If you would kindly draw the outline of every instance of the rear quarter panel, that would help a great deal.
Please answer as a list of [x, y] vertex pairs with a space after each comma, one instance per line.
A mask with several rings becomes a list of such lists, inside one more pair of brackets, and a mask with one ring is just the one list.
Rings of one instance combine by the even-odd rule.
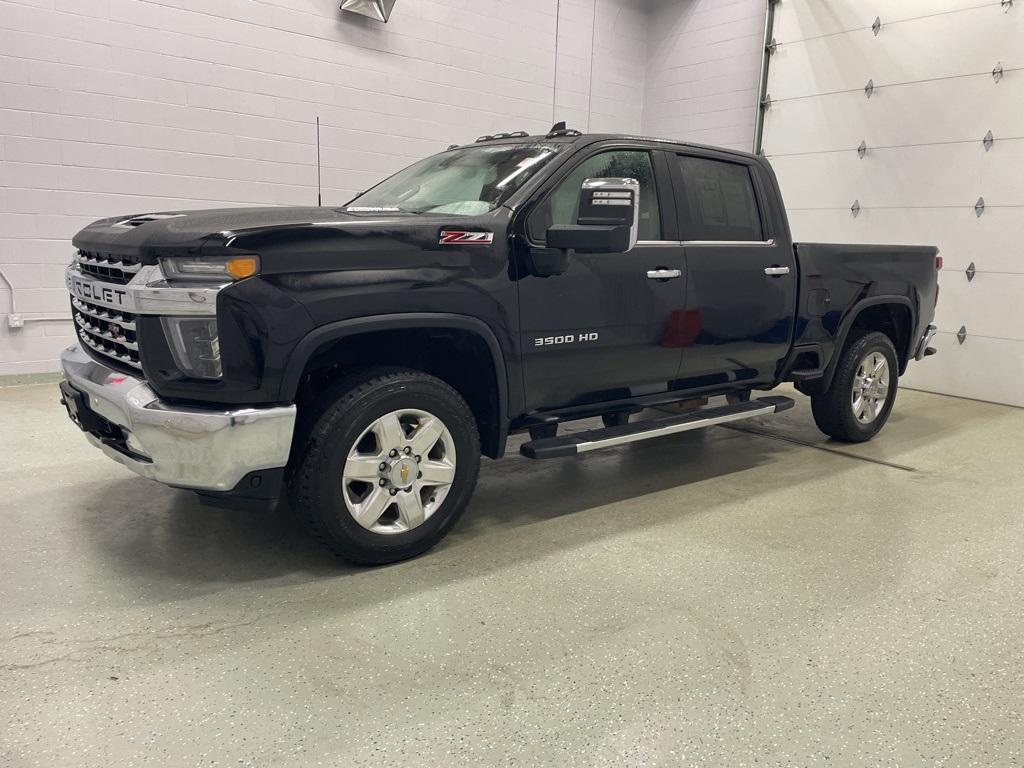
[[936, 247], [923, 246], [805, 243], [794, 243], [800, 276], [798, 320], [794, 339], [795, 345], [820, 345], [823, 365], [831, 362], [837, 349], [841, 349], [847, 332], [860, 311], [874, 304], [892, 303], [906, 305], [911, 310], [911, 334], [906, 349], [897, 350], [902, 364], [906, 361], [916, 341], [933, 318], [937, 287]]

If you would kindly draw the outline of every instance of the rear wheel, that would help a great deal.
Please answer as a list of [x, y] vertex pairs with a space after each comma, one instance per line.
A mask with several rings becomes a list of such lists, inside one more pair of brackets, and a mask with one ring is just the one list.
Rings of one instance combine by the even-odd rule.
[[852, 340], [843, 351], [830, 387], [823, 392], [812, 397], [812, 412], [818, 428], [830, 437], [847, 442], [862, 442], [870, 439], [881, 430], [890, 415], [896, 395], [898, 376], [898, 364], [895, 350], [889, 337], [879, 332], [865, 332]]
[[412, 557], [434, 546], [456, 522], [472, 495], [479, 469], [479, 437], [474, 417], [460, 394], [440, 380], [417, 371], [372, 371], [345, 382], [321, 404], [322, 413], [307, 435], [290, 487], [293, 507], [306, 518], [314, 533], [337, 555], [359, 564], [382, 564]]

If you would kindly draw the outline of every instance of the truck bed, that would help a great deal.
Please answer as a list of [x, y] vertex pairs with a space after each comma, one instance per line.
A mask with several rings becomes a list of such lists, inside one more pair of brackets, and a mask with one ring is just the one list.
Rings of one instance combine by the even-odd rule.
[[[822, 365], [831, 361], [837, 339], [845, 338], [846, 324], [855, 323], [858, 314], [873, 307], [902, 307], [906, 309], [885, 309], [899, 315], [905, 312], [907, 326], [899, 353], [902, 369], [912, 353], [914, 344], [933, 319], [938, 290], [936, 263], [938, 249], [933, 246], [798, 242], [794, 246], [799, 275], [798, 320], [794, 335], [795, 352], [808, 347], [818, 348]], [[897, 317], [894, 322], [905, 322]]]

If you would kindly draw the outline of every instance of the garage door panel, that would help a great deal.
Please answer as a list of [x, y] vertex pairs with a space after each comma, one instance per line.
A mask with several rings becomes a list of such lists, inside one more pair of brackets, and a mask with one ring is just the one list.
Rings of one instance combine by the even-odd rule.
[[[856, 199], [862, 207], [919, 206], [968, 206], [976, 200], [981, 177], [981, 169], [973, 165], [966, 178], [963, 170], [941, 161], [951, 152], [947, 148], [917, 147], [899, 152], [881, 153], [861, 159], [854, 153], [833, 153], [787, 156], [773, 159], [787, 204], [794, 208], [849, 208]], [[879, 173], [879, 165], [886, 165], [884, 176]], [[821, 185], [824, 179], [830, 180], [827, 185]]]
[[[1024, 13], [1001, 13], [998, 6], [986, 6], [975, 10], [929, 17], [892, 26], [876, 37], [870, 29], [779, 45], [773, 57], [768, 80], [768, 92], [774, 100], [822, 94], [838, 91], [863, 89], [869, 78], [878, 86], [889, 84], [990, 72], [999, 60], [1006, 69], [1024, 66]], [[971, 35], [969, 29], [994, 18], [985, 36]], [[936, 40], [956, 40], [957, 45], [938, 45]]]
[[[776, 170], [796, 240], [937, 245], [944, 260], [936, 318], [941, 331], [935, 342], [941, 354], [911, 367], [908, 382], [923, 389], [1024, 406], [1024, 221], [1024, 13], [1020, 7], [1001, 8], [998, 0], [787, 0], [776, 5], [774, 35], [779, 44], [770, 60], [768, 82], [771, 105], [765, 115], [762, 145]], [[883, 24], [877, 37], [868, 28], [876, 15]], [[990, 74], [999, 61], [1005, 74], [999, 81]], [[995, 141], [987, 152], [981, 140], [991, 131]], [[958, 344], [955, 331], [966, 328], [966, 343]], [[875, 87], [868, 99], [863, 89], [870, 77]], [[980, 216], [973, 209], [979, 197], [986, 202]], [[868, 151], [862, 159], [855, 150], [863, 140]], [[860, 203], [856, 216], [850, 209], [855, 199]], [[973, 280], [964, 271], [973, 263]]]
[[1020, 384], [1024, 377], [1024, 342], [968, 335], [963, 345], [959, 344], [954, 332], [939, 332], [932, 343], [939, 353], [920, 362], [913, 362], [901, 382], [903, 386], [969, 398], [1024, 406], [1024, 388]]
[[1024, 295], [1024, 274], [977, 273], [972, 281], [968, 281], [964, 273], [944, 270], [940, 278], [940, 298], [936, 314], [936, 324], [945, 330], [955, 331], [962, 326], [966, 327], [969, 334], [1012, 339], [1024, 342], [1024, 315], [1019, 306], [1020, 297]]
[[982, 137], [991, 130], [996, 140], [995, 149], [1024, 135], [1024, 73], [1012, 73], [997, 83], [988, 75], [925, 82], [880, 89], [868, 100], [862, 92], [832, 94], [816, 99], [802, 99], [774, 102], [765, 115], [765, 134], [764, 151], [770, 155], [842, 150], [853, 151], [863, 140], [870, 151], [879, 147], [961, 141], [981, 146]]
[[794, 240], [811, 242], [896, 243], [938, 246], [944, 261], [943, 278], [955, 272], [966, 280], [965, 270], [972, 261], [979, 272], [1024, 274], [1024, 208], [991, 208], [979, 219], [972, 210], [926, 209], [893, 209], [863, 210], [855, 219], [848, 210], [789, 210], [789, 217]]
[[[854, 153], [829, 153], [775, 157], [772, 162], [782, 180], [782, 188], [788, 205], [799, 208], [832, 207], [848, 207], [857, 199], [862, 207], [972, 207], [982, 194], [988, 205], [1024, 205], [1024, 184], [1020, 184], [1021, 170], [1024, 166], [1024, 141], [1005, 142], [998, 154], [985, 153], [981, 146], [961, 144], [919, 146], [875, 151], [861, 159]], [[829, 179], [829, 184], [822, 189], [821, 179]]]
[[773, 35], [778, 41], [787, 43], [807, 38], [844, 32], [859, 28], [869, 29], [875, 18], [879, 17], [887, 28], [895, 23], [928, 15], [974, 9], [979, 5], [979, 0], [903, 0], [897, 4], [889, 0], [868, 0], [858, 3], [837, 3], [818, 0], [788, 0], [785, 4], [776, 6], [776, 18]]

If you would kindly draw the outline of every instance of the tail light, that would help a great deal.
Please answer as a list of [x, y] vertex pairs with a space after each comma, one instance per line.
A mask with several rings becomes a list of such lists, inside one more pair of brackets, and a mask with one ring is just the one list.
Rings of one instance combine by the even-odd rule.
[[[943, 257], [940, 255], [936, 255], [935, 260], [935, 266], [937, 272], [941, 270], [943, 266]], [[939, 290], [940, 288], [937, 281], [936, 287], [933, 308], [937, 306], [939, 295]]]
[[935, 263], [936, 271], [942, 270], [943, 266], [943, 258], [940, 254], [935, 257]]

